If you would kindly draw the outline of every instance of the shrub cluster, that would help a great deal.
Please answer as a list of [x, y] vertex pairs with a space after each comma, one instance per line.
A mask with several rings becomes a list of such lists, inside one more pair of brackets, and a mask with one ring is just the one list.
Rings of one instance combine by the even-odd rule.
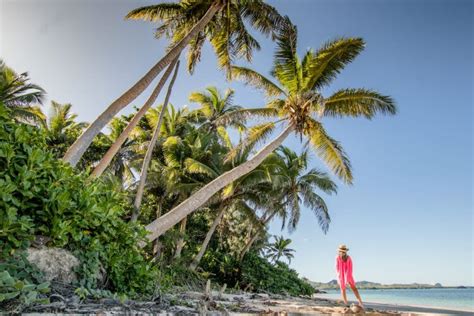
[[[41, 130], [25, 124], [19, 124], [10, 119], [8, 109], [0, 104], [0, 193], [0, 236], [1, 262], [27, 248], [36, 234], [50, 238], [48, 246], [65, 248], [78, 256], [82, 263], [78, 271], [80, 277], [79, 286], [93, 288], [102, 286], [113, 291], [131, 296], [149, 295], [154, 291], [158, 273], [158, 269], [148, 262], [145, 252], [137, 246], [138, 241], [145, 239], [145, 230], [140, 226], [132, 224], [124, 219], [130, 211], [128, 202], [124, 193], [116, 190], [111, 190], [103, 180], [89, 180], [87, 171], [79, 172], [56, 158], [47, 149], [45, 138]], [[106, 271], [105, 281], [99, 284], [99, 270]]]
[[245, 257], [242, 263], [241, 270], [241, 276], [242, 286], [248, 285], [252, 290], [259, 291], [263, 291], [267, 292], [294, 295], [312, 295], [316, 290], [310, 284], [299, 278], [297, 272], [289, 267], [288, 265], [282, 262], [278, 261], [274, 265], [268, 262], [266, 259], [259, 256], [254, 252], [249, 252]]

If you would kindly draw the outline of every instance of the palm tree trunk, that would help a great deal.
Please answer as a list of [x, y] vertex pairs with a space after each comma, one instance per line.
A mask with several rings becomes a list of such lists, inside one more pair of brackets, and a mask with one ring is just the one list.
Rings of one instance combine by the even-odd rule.
[[134, 210], [131, 221], [135, 221], [138, 217], [144, 192], [144, 188], [146, 183], [148, 167], [149, 167], [151, 160], [153, 151], [160, 132], [163, 118], [166, 111], [169, 100], [179, 67], [179, 61], [177, 61], [175, 71], [168, 87], [167, 93], [163, 104], [160, 113], [158, 121], [156, 125], [151, 139], [146, 152], [145, 157], [143, 161], [142, 166], [139, 185], [137, 191], [134, 202]]
[[165, 232], [185, 217], [200, 207], [212, 197], [216, 193], [227, 185], [258, 167], [265, 158], [274, 151], [277, 147], [281, 145], [286, 138], [294, 129], [292, 125], [288, 125], [281, 134], [263, 148], [250, 159], [244, 163], [221, 175], [206, 185], [176, 207], [170, 211], [146, 226], [146, 228], [149, 232], [148, 239], [152, 241]]
[[221, 1], [215, 1], [209, 8], [205, 14], [181, 40], [172, 48], [167, 52], [165, 56], [161, 59], [138, 81], [134, 85], [111, 104], [84, 132], [73, 144], [64, 155], [63, 160], [75, 166], [92, 142], [94, 138], [108, 123], [117, 113], [129, 104], [141, 94], [151, 83], [161, 71], [175, 59], [198, 33], [202, 31], [220, 9], [223, 5]]
[[[156, 87], [150, 96], [145, 103], [128, 124], [103, 157], [94, 169], [91, 175], [92, 178], [99, 177], [103, 173], [128, 137], [133, 129], [135, 128], [141, 119], [155, 102], [158, 96], [170, 75], [174, 67], [178, 61], [178, 56], [167, 69]], [[175, 75], [177, 71], [177, 67], [175, 73]]]
[[187, 217], [185, 217], [181, 222], [179, 227], [180, 237], [177, 243], [174, 258], [175, 259], [179, 258], [181, 255], [182, 250], [184, 245], [184, 235], [186, 227], [187, 221]]
[[210, 228], [206, 235], [205, 240], [204, 240], [198, 253], [194, 258], [192, 262], [189, 267], [189, 269], [193, 271], [196, 269], [200, 262], [215, 231], [218, 225], [221, 221], [226, 209], [223, 205], [221, 208], [220, 212], [214, 220], [213, 223]]
[[[260, 235], [260, 232], [258, 232], [254, 234], [254, 235], [247, 243], [241, 253], [239, 257], [239, 261], [240, 261], [244, 258], [245, 254], [249, 251], [254, 242], [257, 240]], [[262, 221], [262, 225], [265, 226], [273, 217], [276, 213], [277, 212], [273, 212], [270, 216]]]
[[[160, 260], [162, 251], [162, 243], [158, 237], [154, 242], [153, 249], [153, 253], [155, 257], [156, 262], [158, 262]], [[158, 204], [156, 212], [156, 217], [158, 218], [161, 216], [162, 210], [161, 204]]]

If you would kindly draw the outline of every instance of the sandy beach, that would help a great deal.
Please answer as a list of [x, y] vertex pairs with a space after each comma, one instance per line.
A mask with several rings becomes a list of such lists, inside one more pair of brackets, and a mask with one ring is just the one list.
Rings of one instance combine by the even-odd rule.
[[[225, 314], [245, 315], [250, 314], [296, 315], [327, 315], [350, 314], [363, 314], [354, 311], [335, 300], [318, 297], [306, 298], [258, 293], [224, 294], [221, 295], [217, 292], [213, 292], [210, 299], [205, 297], [202, 293], [196, 292], [185, 292], [177, 297], [188, 305], [187, 312], [211, 313], [215, 312]], [[366, 303], [364, 314], [371, 315], [471, 315], [473, 313], [468, 311], [454, 310], [417, 306], [395, 305], [376, 303]], [[171, 310], [176, 309], [176, 312], [180, 311], [181, 306], [178, 305], [170, 308]], [[193, 305], [199, 308], [196, 310], [189, 307]]]
[[[217, 292], [213, 294], [214, 300], [217, 306], [228, 306], [228, 311], [232, 314], [244, 314], [251, 313], [266, 314], [311, 315], [356, 314], [361, 314], [353, 311], [337, 301], [332, 299], [327, 299], [316, 296], [312, 298], [290, 297], [277, 295], [259, 294], [223, 294], [220, 298]], [[365, 314], [370, 315], [425, 315], [429, 314], [444, 315], [472, 315], [472, 312], [459, 310], [451, 310], [447, 309], [416, 306], [396, 305], [376, 303], [365, 303]], [[188, 301], [192, 301], [199, 298], [202, 294], [195, 292], [184, 293], [183, 297]], [[351, 305], [357, 302], [350, 302]]]
[[387, 304], [371, 303], [365, 304], [365, 311], [360, 312], [347, 307], [335, 300], [316, 297], [297, 297], [259, 293], [227, 293], [221, 294], [216, 290], [208, 294], [195, 291], [185, 291], [164, 295], [159, 300], [147, 302], [139, 301], [130, 301], [120, 302], [116, 300], [107, 299], [78, 303], [64, 301], [30, 308], [23, 315], [57, 315], [70, 314], [103, 315], [177, 315], [305, 315], [335, 315], [350, 314], [383, 315], [473, 315], [468, 311], [453, 310], [416, 306], [394, 305]]

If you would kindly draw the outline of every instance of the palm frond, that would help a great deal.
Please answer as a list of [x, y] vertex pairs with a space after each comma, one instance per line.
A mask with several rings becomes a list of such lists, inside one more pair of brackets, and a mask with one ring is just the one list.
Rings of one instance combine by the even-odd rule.
[[229, 135], [227, 132], [226, 128], [222, 126], [218, 126], [217, 128], [217, 132], [225, 147], [230, 150], [231, 149], [233, 148], [233, 144], [232, 143]]
[[188, 73], [193, 74], [197, 63], [201, 60], [201, 56], [202, 48], [205, 42], [206, 37], [204, 32], [200, 32], [195, 39], [194, 39], [190, 42], [187, 57], [187, 63]]
[[337, 187], [336, 183], [332, 181], [326, 173], [313, 168], [308, 171], [308, 172], [301, 176], [299, 181], [315, 189], [319, 189], [328, 194], [337, 193]]
[[271, 122], [267, 123], [261, 124], [249, 128], [246, 139], [237, 145], [234, 149], [230, 151], [224, 161], [231, 161], [237, 156], [239, 152], [246, 148], [253, 148], [260, 142], [264, 141], [271, 135], [275, 128], [275, 122]]
[[133, 10], [128, 13], [125, 18], [132, 20], [137, 20], [154, 21], [154, 22], [172, 18], [183, 14], [184, 10], [182, 6], [178, 3], [160, 3], [160, 4], [141, 7]]
[[277, 48], [274, 55], [274, 65], [272, 73], [278, 80], [281, 85], [286, 88], [290, 94], [297, 91], [300, 85], [299, 78], [299, 68], [301, 68], [300, 62], [296, 52], [297, 44], [297, 30], [296, 26], [292, 24], [289, 18], [285, 17], [281, 27], [278, 31], [276, 38]]
[[286, 93], [269, 79], [255, 71], [249, 68], [236, 66], [231, 66], [232, 75], [232, 79], [238, 79], [243, 80], [247, 84], [251, 85], [256, 88], [264, 91], [266, 95], [270, 97], [273, 96], [278, 96]]
[[397, 109], [394, 100], [388, 96], [382, 95], [374, 91], [366, 89], [343, 89], [336, 92], [331, 96], [325, 100], [324, 105], [323, 115], [331, 117], [340, 117], [347, 116], [356, 117], [363, 116], [369, 119], [373, 118], [377, 113], [396, 115]]
[[324, 86], [328, 85], [342, 70], [345, 66], [354, 60], [364, 48], [366, 46], [362, 38], [341, 38], [327, 43], [320, 49], [316, 53], [308, 55], [305, 59], [304, 67], [303, 71], [305, 74], [304, 90], [309, 90], [320, 89]]
[[213, 169], [206, 165], [192, 158], [186, 158], [184, 164], [187, 171], [188, 172], [193, 174], [196, 173], [204, 174], [212, 178], [214, 178], [218, 176], [218, 174]]
[[289, 214], [290, 212], [290, 217], [288, 225], [288, 230], [291, 234], [292, 231], [293, 233], [296, 228], [298, 223], [301, 216], [300, 202], [298, 194], [295, 192], [289, 192], [286, 197], [287, 201], [287, 207]]
[[26, 107], [21, 106], [17, 107], [11, 107], [10, 110], [12, 111], [11, 115], [17, 120], [24, 123], [36, 125], [41, 127], [45, 127], [46, 117], [39, 106], [28, 106]]
[[235, 15], [234, 28], [233, 33], [235, 34], [233, 38], [236, 50], [235, 53], [238, 58], [245, 58], [248, 62], [252, 62], [253, 51], [257, 49], [257, 51], [261, 49], [260, 45], [258, 42], [247, 30], [243, 20], [242, 19], [241, 15]]
[[323, 198], [322, 198], [317, 194], [310, 189], [302, 194], [302, 198], [305, 206], [312, 211], [315, 215], [317, 219], [320, 226], [324, 233], [327, 233], [329, 226], [331, 220], [330, 219], [328, 208]]
[[322, 124], [310, 118], [307, 119], [308, 126], [305, 130], [304, 133], [309, 139], [312, 146], [318, 155], [338, 177], [348, 184], [352, 184], [352, 174], [350, 161], [339, 143], [330, 137], [323, 128]]
[[297, 45], [297, 28], [291, 21], [288, 16], [284, 16], [284, 21], [281, 26], [276, 37], [277, 48], [274, 55], [274, 59], [276, 64], [283, 65], [294, 65], [294, 59], [297, 53], [296, 51]]
[[247, 1], [243, 7], [242, 5], [242, 14], [244, 18], [248, 20], [255, 29], [266, 35], [274, 33], [281, 25], [284, 21], [284, 19], [274, 7], [262, 1]]
[[232, 53], [234, 46], [225, 27], [218, 30], [210, 40], [212, 46], [217, 57], [219, 67], [227, 71], [227, 75], [230, 79], [230, 73], [231, 75], [230, 68], [234, 57]]
[[235, 122], [245, 123], [249, 118], [258, 117], [263, 117], [272, 118], [277, 117], [278, 113], [275, 109], [269, 108], [250, 108], [246, 109], [240, 109], [233, 111], [227, 113], [216, 119], [215, 123], [218, 125], [229, 125]]
[[163, 144], [163, 153], [165, 160], [166, 164], [171, 167], [176, 168], [180, 167], [180, 163], [179, 159], [176, 154], [176, 153], [181, 146], [182, 148], [182, 140], [180, 137], [176, 136], [172, 136], [167, 138], [165, 142]]

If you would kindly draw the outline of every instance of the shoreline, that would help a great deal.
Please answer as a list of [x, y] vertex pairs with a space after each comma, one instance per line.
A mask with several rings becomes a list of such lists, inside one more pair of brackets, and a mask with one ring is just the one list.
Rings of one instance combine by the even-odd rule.
[[[371, 301], [365, 301], [364, 304], [365, 307], [374, 309], [379, 310], [386, 310], [404, 312], [408, 312], [428, 314], [449, 315], [474, 315], [474, 309], [470, 310], [458, 308], [450, 308], [434, 306], [418, 305], [395, 304], [391, 304], [383, 302]], [[324, 297], [323, 294], [315, 294], [313, 297], [318, 299], [322, 299], [331, 301], [337, 304], [338, 299]], [[350, 304], [357, 304], [357, 302], [348, 300]]]

